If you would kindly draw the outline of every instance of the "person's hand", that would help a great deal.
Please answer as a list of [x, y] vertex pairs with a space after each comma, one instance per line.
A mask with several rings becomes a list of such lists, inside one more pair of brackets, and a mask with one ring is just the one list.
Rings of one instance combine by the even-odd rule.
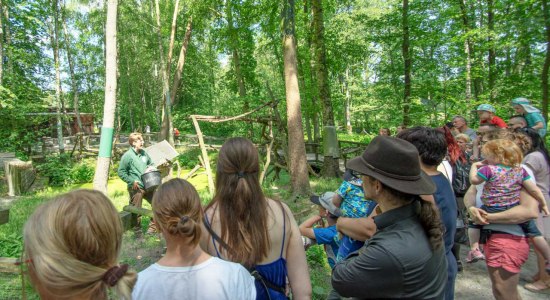
[[546, 204], [545, 202], [544, 204], [540, 205], [539, 208], [544, 214], [544, 217], [546, 217], [550, 215], [550, 212], [547, 205]]
[[137, 190], [139, 189], [139, 185], [138, 181], [134, 181], [132, 188], [133, 190]]
[[469, 214], [473, 221], [475, 223], [479, 225], [485, 225], [489, 224], [488, 219], [487, 220], [488, 213], [482, 209], [472, 206], [468, 208], [468, 210]]

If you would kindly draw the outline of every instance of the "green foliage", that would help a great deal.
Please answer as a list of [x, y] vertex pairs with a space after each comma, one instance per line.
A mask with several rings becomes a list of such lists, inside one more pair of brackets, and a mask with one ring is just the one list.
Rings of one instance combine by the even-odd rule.
[[198, 148], [190, 148], [186, 150], [185, 149], [182, 153], [181, 151], [180, 154], [177, 158], [178, 161], [181, 167], [190, 168], [192, 168], [199, 164], [199, 160], [198, 158], [201, 154], [201, 150]]
[[95, 160], [91, 159], [78, 162], [73, 161], [67, 153], [61, 155], [57, 154], [46, 156], [45, 161], [46, 162], [35, 165], [40, 174], [49, 178], [49, 184], [52, 186], [62, 186], [92, 182], [95, 172]]
[[95, 160], [85, 160], [74, 164], [70, 172], [70, 182], [73, 184], [80, 184], [85, 183], [92, 182], [95, 172]]
[[23, 249], [23, 239], [22, 235], [14, 232], [7, 235], [0, 235], [0, 257], [20, 257]]
[[53, 186], [62, 186], [70, 181], [70, 175], [73, 164], [68, 154], [54, 154], [45, 157], [45, 162], [36, 165], [37, 170], [41, 173], [41, 175], [49, 178], [49, 184]]

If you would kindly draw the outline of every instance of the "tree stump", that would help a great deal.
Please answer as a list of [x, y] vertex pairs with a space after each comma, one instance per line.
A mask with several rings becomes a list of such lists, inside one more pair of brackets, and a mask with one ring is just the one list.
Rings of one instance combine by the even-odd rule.
[[15, 160], [11, 161], [4, 162], [4, 168], [8, 185], [8, 195], [13, 196], [20, 195], [28, 190], [36, 178], [36, 174], [32, 166], [32, 162], [24, 162], [20, 160]]
[[6, 208], [0, 207], [0, 225], [5, 224], [9, 222], [9, 208]]

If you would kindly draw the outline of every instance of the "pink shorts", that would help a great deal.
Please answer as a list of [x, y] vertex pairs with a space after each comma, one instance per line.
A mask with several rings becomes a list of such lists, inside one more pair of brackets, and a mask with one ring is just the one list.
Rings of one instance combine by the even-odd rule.
[[487, 266], [495, 268], [502, 268], [511, 273], [519, 273], [522, 265], [527, 261], [529, 253], [529, 248], [528, 239], [524, 237], [507, 234], [501, 234], [497, 233], [491, 235], [484, 248]]

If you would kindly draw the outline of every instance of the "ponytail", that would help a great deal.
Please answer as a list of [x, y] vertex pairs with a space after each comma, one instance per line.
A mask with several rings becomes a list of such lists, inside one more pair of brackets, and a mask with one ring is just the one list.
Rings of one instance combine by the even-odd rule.
[[420, 209], [419, 218], [423, 228], [427, 235], [431, 245], [433, 251], [439, 249], [443, 246], [443, 228], [439, 212], [435, 204], [435, 203], [427, 201], [420, 199]]

